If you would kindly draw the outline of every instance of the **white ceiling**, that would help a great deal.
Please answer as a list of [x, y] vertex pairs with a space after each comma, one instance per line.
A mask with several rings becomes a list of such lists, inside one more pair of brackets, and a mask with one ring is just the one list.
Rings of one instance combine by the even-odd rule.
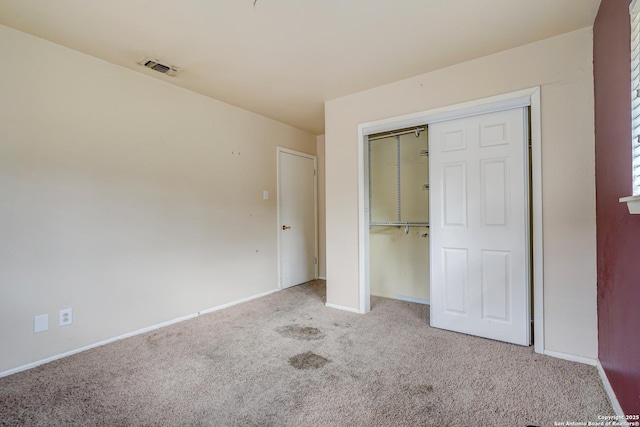
[[[75, 0], [0, 0], [0, 23], [85, 53], [272, 118], [316, 134], [324, 133], [324, 101], [588, 26], [593, 24], [600, 0], [259, 0], [254, 5], [252, 0], [115, 0], [101, 1]], [[168, 77], [137, 64], [143, 57], [154, 57], [183, 69], [177, 77]]]

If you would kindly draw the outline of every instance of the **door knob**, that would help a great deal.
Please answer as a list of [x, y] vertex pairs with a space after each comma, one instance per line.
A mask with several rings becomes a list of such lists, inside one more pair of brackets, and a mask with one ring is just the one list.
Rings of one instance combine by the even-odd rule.
[[283, 225], [282, 228], [282, 230], [286, 230], [291, 228], [291, 226], [289, 226]]

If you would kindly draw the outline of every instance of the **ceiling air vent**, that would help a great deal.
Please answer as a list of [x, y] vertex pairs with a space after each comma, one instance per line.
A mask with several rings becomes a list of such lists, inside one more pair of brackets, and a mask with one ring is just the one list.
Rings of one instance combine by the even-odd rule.
[[179, 70], [177, 67], [170, 65], [162, 63], [155, 59], [150, 59], [146, 58], [139, 62], [139, 64], [158, 72], [171, 76], [175, 76]]

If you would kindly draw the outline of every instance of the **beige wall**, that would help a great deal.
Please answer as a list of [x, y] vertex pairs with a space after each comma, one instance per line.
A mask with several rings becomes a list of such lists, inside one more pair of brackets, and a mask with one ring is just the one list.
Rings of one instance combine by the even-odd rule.
[[326, 278], [326, 226], [325, 203], [325, 136], [320, 134], [317, 138], [317, 149], [316, 149], [318, 161], [317, 198], [318, 196], [318, 274], [320, 278]]
[[597, 357], [594, 156], [592, 53], [592, 29], [581, 30], [404, 80], [327, 102], [325, 106], [326, 126], [327, 285], [327, 303], [358, 309], [358, 124], [464, 102], [541, 85], [542, 133], [545, 349], [592, 358]]
[[[149, 326], [277, 288], [276, 145], [316, 154], [316, 137], [274, 121], [25, 34], [0, 25], [0, 55], [5, 65], [0, 70], [0, 350], [0, 372]], [[33, 316], [49, 313], [49, 332], [33, 334]], [[73, 308], [73, 326], [57, 327], [58, 309]], [[263, 201], [262, 190], [270, 191], [270, 199]]]

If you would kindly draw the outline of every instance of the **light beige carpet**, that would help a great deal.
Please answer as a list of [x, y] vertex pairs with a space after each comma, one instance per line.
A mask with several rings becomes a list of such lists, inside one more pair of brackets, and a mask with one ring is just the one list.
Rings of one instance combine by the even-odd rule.
[[316, 281], [155, 331], [96, 348], [10, 377], [0, 378], [0, 424], [48, 426], [67, 425], [90, 426], [524, 426], [552, 426], [556, 422], [597, 420], [597, 415], [614, 415], [594, 367], [534, 354], [532, 349], [429, 328], [427, 306], [381, 298], [372, 298], [372, 311], [363, 316], [324, 307], [324, 282]]

